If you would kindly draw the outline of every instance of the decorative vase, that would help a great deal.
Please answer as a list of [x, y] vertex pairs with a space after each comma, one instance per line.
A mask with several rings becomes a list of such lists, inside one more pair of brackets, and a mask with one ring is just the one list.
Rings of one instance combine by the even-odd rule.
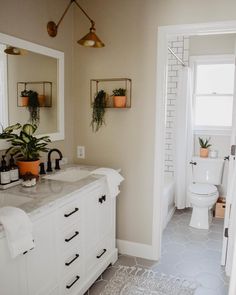
[[204, 157], [204, 158], [208, 157], [208, 152], [209, 152], [208, 148], [200, 148], [200, 157]]
[[46, 96], [44, 95], [38, 95], [38, 99], [39, 105], [40, 107], [44, 107], [46, 103]]
[[29, 101], [29, 97], [27, 96], [22, 96], [20, 102], [20, 106], [24, 107], [27, 106], [28, 106]]
[[126, 96], [113, 96], [113, 101], [114, 107], [118, 108], [122, 108], [126, 107]]
[[22, 176], [26, 174], [26, 173], [30, 173], [36, 176], [40, 175], [39, 174], [39, 166], [40, 160], [30, 161], [24, 161], [19, 160], [17, 163], [19, 170], [20, 176]]

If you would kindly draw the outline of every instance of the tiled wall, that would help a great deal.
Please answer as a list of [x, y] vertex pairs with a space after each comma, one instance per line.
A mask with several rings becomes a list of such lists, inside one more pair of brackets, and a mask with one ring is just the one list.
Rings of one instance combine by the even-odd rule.
[[[175, 157], [174, 159], [175, 151], [175, 133], [176, 103], [178, 87], [178, 73], [182, 66], [180, 62], [169, 52], [168, 55], [168, 71], [167, 100], [166, 123], [166, 128], [165, 135], [166, 133], [165, 146], [165, 170], [166, 174], [174, 176], [175, 166]], [[169, 40], [168, 45], [184, 62], [187, 66], [189, 61], [189, 37], [184, 36], [182, 37], [173, 37]]]

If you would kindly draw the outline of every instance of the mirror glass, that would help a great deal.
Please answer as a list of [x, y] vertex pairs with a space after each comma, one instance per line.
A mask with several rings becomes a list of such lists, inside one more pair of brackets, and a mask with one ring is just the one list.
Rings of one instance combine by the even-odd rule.
[[[0, 33], [0, 122], [3, 127], [14, 124], [18, 122], [22, 124], [28, 123], [37, 123], [38, 127], [37, 132], [38, 135], [49, 135], [53, 141], [64, 139], [64, 55], [62, 52], [29, 42]], [[6, 148], [0, 140], [0, 142], [0, 149]]]

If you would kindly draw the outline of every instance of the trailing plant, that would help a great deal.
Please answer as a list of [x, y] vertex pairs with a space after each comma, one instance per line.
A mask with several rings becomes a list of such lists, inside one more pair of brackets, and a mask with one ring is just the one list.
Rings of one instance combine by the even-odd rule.
[[113, 96], [125, 96], [126, 94], [126, 89], [122, 88], [117, 88], [119, 89], [114, 89], [113, 92]]
[[209, 142], [211, 138], [209, 136], [209, 138], [204, 140], [204, 139], [200, 137], [198, 138], [199, 142], [201, 148], [208, 148], [212, 145], [210, 144], [209, 143]]
[[93, 105], [93, 109], [91, 125], [94, 132], [97, 132], [102, 125], [105, 124], [104, 115], [105, 115], [106, 99], [106, 93], [104, 90], [100, 90], [97, 94], [94, 100]]
[[38, 98], [38, 93], [35, 91], [29, 90], [28, 93], [29, 101], [28, 105], [28, 109], [30, 113], [30, 123], [38, 125], [39, 124], [40, 116], [40, 108]]
[[[45, 136], [37, 138], [33, 135], [37, 129], [37, 125], [28, 124], [24, 124], [23, 126], [19, 123], [6, 127], [0, 135], [0, 139], [4, 139], [11, 143], [12, 146], [7, 149], [6, 154], [10, 152], [15, 156], [20, 159], [24, 161], [34, 161], [40, 159], [40, 152], [48, 152], [49, 150], [47, 147], [48, 143], [51, 142], [49, 136]], [[13, 133], [13, 131], [17, 131], [17, 133]]]

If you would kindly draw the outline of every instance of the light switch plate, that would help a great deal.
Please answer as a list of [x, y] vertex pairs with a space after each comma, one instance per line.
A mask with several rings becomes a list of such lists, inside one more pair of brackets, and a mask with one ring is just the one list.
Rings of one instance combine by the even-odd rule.
[[85, 157], [85, 147], [83, 146], [77, 146], [77, 158], [79, 158], [84, 159]]

